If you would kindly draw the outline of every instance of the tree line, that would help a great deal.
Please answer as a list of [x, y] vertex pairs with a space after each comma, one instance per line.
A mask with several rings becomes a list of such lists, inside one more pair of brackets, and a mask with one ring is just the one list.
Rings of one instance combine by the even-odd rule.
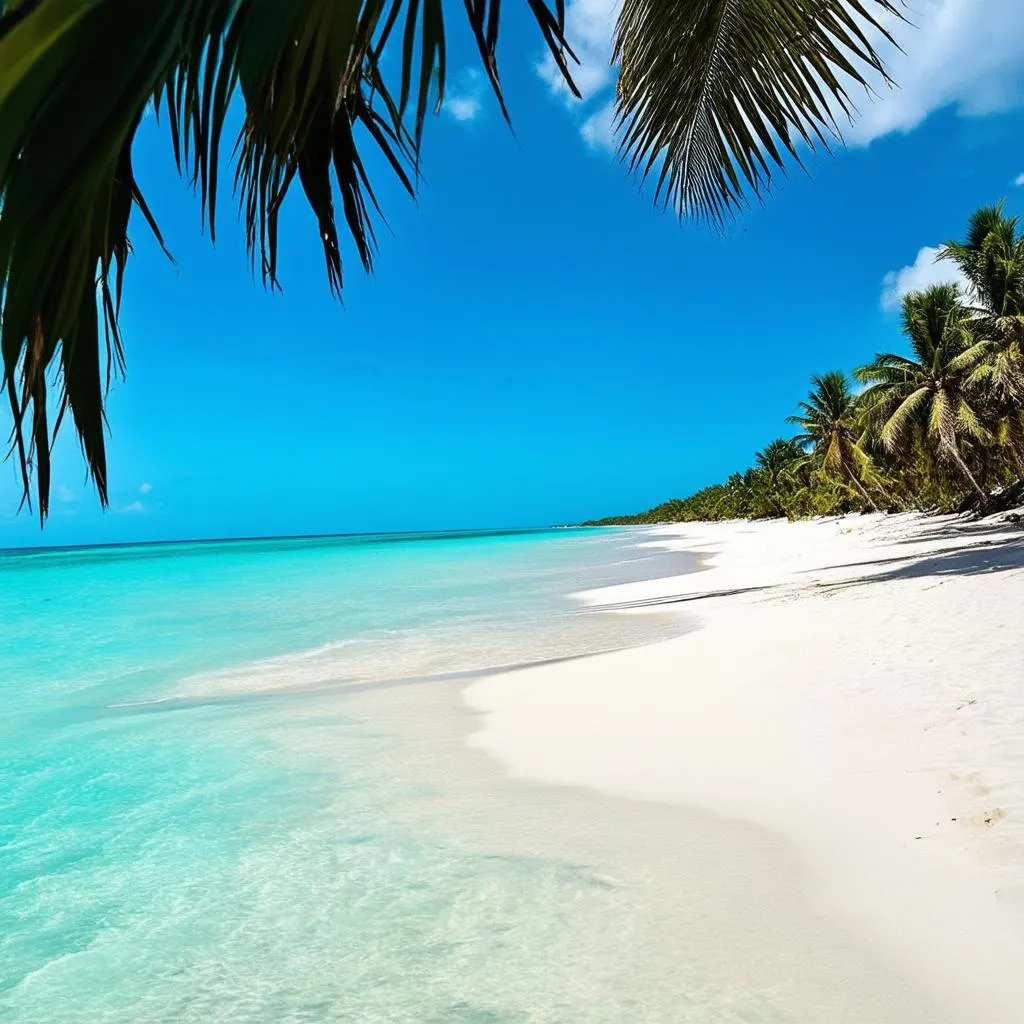
[[811, 390], [788, 421], [799, 430], [793, 437], [775, 439], [755, 454], [753, 465], [684, 499], [673, 499], [639, 514], [596, 521], [592, 524], [805, 517], [861, 511], [973, 511], [983, 515], [1024, 501], [1024, 237], [1016, 217], [1007, 215], [1001, 203], [980, 208], [969, 220], [965, 241], [944, 244], [936, 259], [949, 262], [963, 284], [939, 284], [903, 297], [900, 323], [910, 354], [882, 353], [853, 371], [853, 380], [839, 370], [812, 376]]

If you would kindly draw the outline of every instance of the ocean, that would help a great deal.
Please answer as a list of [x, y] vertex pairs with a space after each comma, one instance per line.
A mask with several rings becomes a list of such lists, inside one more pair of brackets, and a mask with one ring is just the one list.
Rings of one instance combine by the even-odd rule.
[[505, 1022], [615, 1020], [639, 1004], [615, 928], [622, 895], [592, 870], [551, 855], [503, 854], [498, 844], [456, 839], [430, 807], [444, 804], [444, 786], [402, 765], [401, 740], [384, 715], [351, 712], [349, 695], [389, 691], [391, 704], [413, 715], [417, 698], [468, 673], [657, 640], [682, 629], [672, 615], [622, 616], [588, 610], [570, 596], [581, 589], [686, 570], [688, 556], [640, 549], [631, 530], [548, 530], [204, 542], [0, 552], [0, 1019], [11, 1024], [105, 1024], [109, 1022]]

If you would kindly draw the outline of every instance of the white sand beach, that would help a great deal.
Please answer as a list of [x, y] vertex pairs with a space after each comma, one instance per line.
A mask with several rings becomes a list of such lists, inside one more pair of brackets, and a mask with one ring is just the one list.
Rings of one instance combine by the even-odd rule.
[[693, 808], [768, 829], [786, 840], [811, 881], [815, 906], [934, 993], [964, 1024], [1010, 1024], [1024, 1019], [1024, 640], [1024, 534], [1017, 524], [907, 515], [850, 517], [824, 521], [690, 525], [651, 529], [649, 543], [702, 553], [706, 567], [697, 573], [584, 593], [581, 600], [638, 615], [671, 604], [693, 616], [693, 631], [664, 643], [479, 679], [465, 690], [464, 698], [477, 715], [470, 743], [499, 759], [516, 778], [596, 790], [608, 795]]

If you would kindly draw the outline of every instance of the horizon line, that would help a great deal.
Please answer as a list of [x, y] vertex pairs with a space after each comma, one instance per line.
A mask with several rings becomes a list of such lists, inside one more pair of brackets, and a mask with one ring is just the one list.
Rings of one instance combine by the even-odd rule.
[[0, 547], [0, 555], [80, 551], [89, 550], [166, 546], [185, 544], [228, 544], [233, 543], [339, 539], [380, 537], [395, 538], [422, 536], [491, 535], [537, 532], [560, 529], [572, 529], [583, 528], [581, 524], [552, 524], [540, 526], [461, 528], [442, 530], [362, 531], [327, 533], [182, 538], [138, 541], [115, 541], [96, 543], [44, 545], [30, 545], [15, 547]]

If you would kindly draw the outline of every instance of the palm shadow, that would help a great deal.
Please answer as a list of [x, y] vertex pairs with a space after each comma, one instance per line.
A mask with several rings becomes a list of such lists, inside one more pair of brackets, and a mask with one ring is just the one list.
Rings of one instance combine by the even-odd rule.
[[1002, 543], [994, 541], [954, 548], [925, 556], [889, 559], [860, 563], [864, 565], [879, 565], [901, 562], [880, 573], [870, 573], [844, 580], [818, 584], [823, 589], [843, 589], [881, 581], [933, 577], [972, 576], [1004, 572], [1024, 568], [1024, 538], [1006, 541], [1004, 532]]
[[974, 538], [991, 543], [1006, 540], [1008, 531], [1018, 527], [1011, 523], [1004, 521], [989, 523], [981, 523], [977, 520], [964, 517], [953, 521], [935, 525], [924, 531], [917, 532], [896, 542], [900, 544], [911, 544], [934, 541], [941, 541], [959, 538]]

